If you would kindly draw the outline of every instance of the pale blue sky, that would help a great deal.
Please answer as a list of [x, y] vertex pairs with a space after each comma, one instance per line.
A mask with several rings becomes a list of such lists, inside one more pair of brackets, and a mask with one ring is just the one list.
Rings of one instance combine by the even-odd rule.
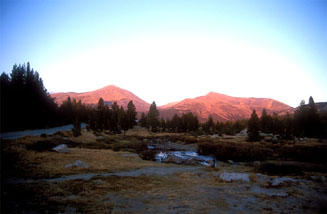
[[0, 71], [10, 72], [14, 64], [30, 62], [32, 67], [38, 71], [43, 79], [46, 87], [51, 92], [60, 92], [71, 91], [80, 92], [94, 90], [110, 84], [114, 84], [131, 91], [147, 102], [155, 101], [160, 105], [190, 97], [200, 96], [212, 91], [240, 97], [267, 97], [279, 100], [294, 107], [303, 99], [307, 100], [312, 95], [316, 102], [327, 101], [327, 0], [280, 0], [236, 1], [232, 0], [216, 1], [115, 1], [45, 0], [35, 1], [1, 0], [0, 10]]

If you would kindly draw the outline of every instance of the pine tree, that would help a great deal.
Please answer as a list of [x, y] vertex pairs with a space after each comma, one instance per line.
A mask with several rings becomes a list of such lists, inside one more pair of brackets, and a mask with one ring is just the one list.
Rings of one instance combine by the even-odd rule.
[[116, 132], [120, 131], [119, 130], [119, 107], [117, 103], [118, 102], [114, 102], [112, 106], [111, 107], [111, 114], [110, 121], [111, 131]]
[[104, 129], [107, 130], [111, 130], [111, 123], [110, 125], [111, 119], [110, 121], [111, 115], [111, 108], [110, 110], [108, 106], [105, 106], [104, 122]]
[[119, 126], [122, 131], [123, 129], [124, 136], [125, 134], [125, 133], [130, 127], [129, 118], [127, 116], [126, 111], [125, 113], [124, 109], [122, 105], [119, 110]]
[[158, 130], [159, 122], [159, 111], [157, 109], [156, 104], [153, 100], [153, 102], [150, 107], [149, 111], [147, 115], [147, 122], [148, 128], [150, 132], [156, 132]]
[[166, 122], [162, 117], [160, 120], [160, 127], [162, 132], [166, 131]]
[[308, 116], [308, 119], [306, 127], [306, 135], [309, 137], [318, 137], [319, 135], [320, 124], [318, 112], [316, 105], [311, 95], [309, 99], [309, 104], [307, 112]]
[[76, 137], [77, 137], [81, 135], [81, 123], [77, 118], [74, 122], [72, 132], [73, 132], [73, 136]]
[[179, 132], [180, 130], [180, 117], [176, 114], [175, 113], [170, 123], [171, 128], [173, 132]]
[[255, 110], [253, 110], [253, 114], [252, 112], [251, 117], [248, 122], [248, 141], [252, 142], [261, 140], [260, 139], [259, 130], [259, 119], [257, 115]]
[[90, 109], [88, 115], [88, 125], [89, 129], [94, 130], [96, 130], [96, 126], [97, 120], [96, 115], [96, 111], [92, 109]]
[[208, 120], [207, 122], [203, 124], [203, 129], [206, 133], [211, 134], [216, 130], [214, 130], [215, 128], [215, 124], [212, 117], [210, 116], [209, 115]]
[[126, 115], [127, 119], [128, 127], [130, 129], [137, 124], [136, 121], [137, 118], [136, 117], [137, 114], [135, 105], [134, 105], [132, 100], [128, 102]]
[[293, 121], [290, 114], [287, 112], [286, 116], [283, 119], [283, 131], [282, 135], [284, 139], [292, 139], [293, 127]]
[[146, 118], [145, 114], [143, 111], [141, 117], [140, 121], [139, 121], [141, 126], [143, 127], [147, 127]]
[[269, 133], [272, 132], [272, 119], [270, 115], [268, 115], [265, 109], [263, 109], [262, 114], [260, 120], [260, 126], [261, 130], [265, 133]]
[[300, 105], [297, 109], [294, 114], [294, 123], [295, 135], [299, 137], [304, 137], [306, 134], [306, 125], [308, 120], [307, 113], [307, 107], [304, 100], [303, 99], [300, 103]]
[[104, 127], [105, 117], [104, 119], [105, 113], [105, 106], [104, 101], [101, 97], [98, 102], [97, 109], [97, 119], [96, 128], [101, 131], [103, 131]]

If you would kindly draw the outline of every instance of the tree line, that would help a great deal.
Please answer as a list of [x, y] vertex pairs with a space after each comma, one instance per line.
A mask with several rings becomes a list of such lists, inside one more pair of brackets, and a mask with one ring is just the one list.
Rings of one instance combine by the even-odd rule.
[[317, 107], [312, 97], [310, 96], [308, 105], [306, 105], [304, 100], [301, 101], [300, 106], [296, 110], [293, 115], [286, 113], [286, 115], [279, 116], [278, 114], [274, 113], [272, 115], [268, 115], [265, 109], [263, 109], [260, 119], [254, 109], [248, 122], [248, 133], [249, 141], [256, 141], [260, 140], [260, 136], [259, 132], [267, 133], [271, 133], [277, 135], [284, 139], [292, 139], [295, 137], [323, 138], [326, 139], [327, 137], [327, 113], [322, 112], [318, 112]]
[[131, 100], [128, 104], [126, 110], [124, 110], [123, 106], [119, 106], [115, 101], [110, 107], [104, 103], [104, 99], [100, 98], [96, 107], [84, 105], [79, 99], [78, 103], [74, 98], [73, 102], [69, 96], [62, 104], [59, 108], [59, 110], [65, 123], [73, 123], [74, 127], [73, 130], [73, 134], [76, 136], [80, 135], [80, 130], [81, 122], [88, 123], [87, 128], [91, 130], [98, 131], [108, 130], [114, 133], [119, 133], [124, 132], [136, 125], [136, 116], [137, 114], [135, 106]]
[[52, 99], [43, 84], [43, 82], [38, 73], [31, 68], [29, 63], [26, 65], [14, 65], [11, 74], [2, 73], [0, 77], [1, 109], [1, 132], [8, 131], [12, 131], [28, 129], [44, 128], [59, 125], [61, 121], [57, 121], [58, 111], [57, 106]]
[[[108, 130], [114, 133], [119, 133], [124, 132], [137, 124], [136, 109], [132, 101], [129, 102], [126, 110], [115, 102], [110, 106], [106, 105], [101, 97], [96, 106], [85, 105], [80, 101], [72, 100], [69, 96], [59, 107], [54, 101], [49, 94], [43, 84], [43, 82], [38, 73], [31, 68], [29, 63], [26, 65], [14, 65], [11, 74], [2, 73], [0, 77], [1, 101], [1, 132], [31, 129], [46, 128], [61, 125], [70, 124], [74, 124], [74, 135], [79, 135], [81, 130], [80, 125], [82, 122], [87, 123], [89, 129], [101, 131]], [[142, 113], [140, 120], [138, 121], [141, 126], [145, 127], [151, 132], [187, 132], [197, 134], [227, 134], [232, 135], [246, 128], [248, 129], [249, 141], [255, 141], [260, 139], [260, 132], [277, 134], [286, 139], [290, 139], [295, 136], [298, 137], [306, 137], [327, 138], [327, 117], [326, 113], [319, 113], [312, 97], [310, 97], [308, 106], [303, 100], [293, 115], [287, 113], [281, 116], [275, 113], [269, 116], [264, 108], [263, 110], [260, 119], [254, 110], [249, 120], [228, 121], [224, 122], [218, 121], [215, 123], [210, 115], [205, 123], [200, 123], [196, 115], [191, 112], [180, 115], [175, 114], [171, 119], [166, 119], [161, 118], [155, 102], [152, 103], [147, 114]]]
[[72, 100], [69, 96], [59, 107], [44, 87], [43, 82], [38, 73], [31, 68], [29, 63], [21, 65], [14, 65], [11, 74], [2, 73], [0, 77], [1, 119], [1, 124], [0, 128], [1, 132], [25, 130], [30, 129], [48, 128], [61, 125], [74, 124], [74, 135], [79, 135], [81, 130], [80, 126], [82, 122], [87, 123], [90, 129], [103, 131], [105, 129], [114, 132], [121, 132], [133, 127], [136, 123], [136, 108], [131, 100], [128, 104], [126, 112], [123, 107], [114, 102], [110, 108], [104, 104], [104, 101], [101, 97], [96, 108], [84, 104], [80, 101]]

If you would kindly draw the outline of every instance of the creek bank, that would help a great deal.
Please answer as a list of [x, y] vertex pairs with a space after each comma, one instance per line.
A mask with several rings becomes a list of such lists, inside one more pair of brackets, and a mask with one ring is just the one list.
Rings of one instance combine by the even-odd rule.
[[215, 167], [219, 164], [218, 163], [215, 157], [209, 156], [200, 155], [197, 153], [197, 149], [196, 145], [192, 144], [186, 144], [177, 143], [162, 139], [156, 139], [154, 140], [150, 140], [147, 147], [148, 149], [156, 152], [155, 159], [157, 162], [170, 163], [190, 165], [199, 165]]

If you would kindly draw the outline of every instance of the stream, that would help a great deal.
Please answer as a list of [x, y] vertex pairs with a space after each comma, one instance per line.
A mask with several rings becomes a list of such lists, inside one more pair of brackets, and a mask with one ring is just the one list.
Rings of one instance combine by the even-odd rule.
[[201, 165], [211, 167], [215, 167], [219, 164], [215, 157], [209, 156], [199, 155], [196, 150], [196, 145], [185, 145], [169, 141], [161, 140], [155, 139], [157, 140], [150, 140], [148, 143], [148, 149], [156, 151], [155, 159], [157, 162], [170, 163], [189, 165]]

